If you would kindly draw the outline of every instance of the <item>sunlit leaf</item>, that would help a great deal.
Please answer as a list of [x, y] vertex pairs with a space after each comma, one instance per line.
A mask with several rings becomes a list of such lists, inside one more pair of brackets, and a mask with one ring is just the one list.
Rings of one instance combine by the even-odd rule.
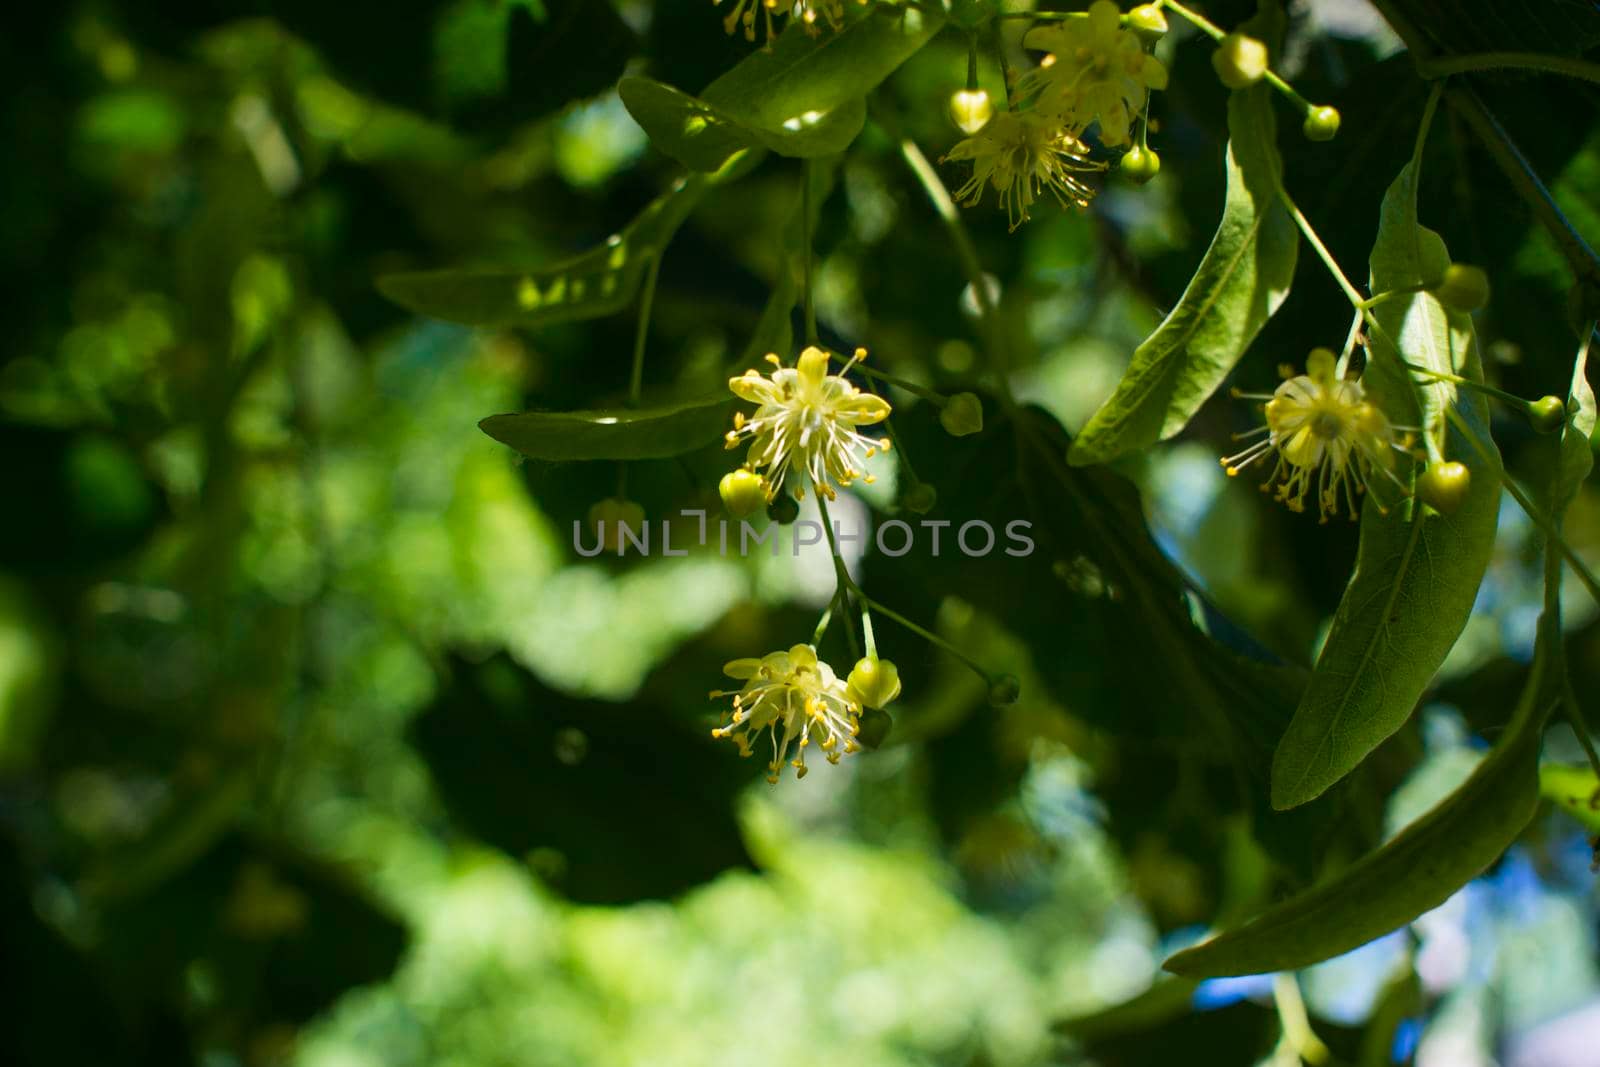
[[704, 102], [732, 119], [753, 129], [776, 134], [822, 123], [830, 113], [858, 102], [938, 33], [944, 22], [943, 15], [906, 6], [876, 5], [841, 29], [812, 36], [799, 32], [784, 32], [769, 51], [756, 51], [698, 94]]
[[860, 132], [865, 122], [865, 104], [860, 99], [847, 101], [826, 113], [811, 113], [774, 132], [739, 122], [723, 111], [662, 83], [636, 77], [623, 79], [618, 89], [624, 105], [658, 148], [693, 170], [708, 172], [720, 169], [735, 152], [763, 146], [785, 156], [804, 157], [828, 155], [844, 151]]
[[1297, 969], [1343, 954], [1400, 927], [1431, 910], [1492, 864], [1525, 828], [1536, 812], [1539, 798], [1538, 764], [1543, 730], [1550, 709], [1539, 700], [1549, 643], [1559, 640], [1559, 625], [1547, 618], [1541, 632], [1541, 649], [1509, 727], [1494, 749], [1463, 785], [1389, 842], [1329, 880], [1266, 911], [1243, 926], [1168, 959], [1164, 965], [1171, 972], [1194, 978], [1254, 974]]
[[[1385, 845], [1331, 879], [1271, 909], [1245, 925], [1167, 960], [1166, 969], [1190, 977], [1209, 977], [1297, 969], [1343, 953], [1410, 922], [1441, 903], [1495, 861], [1532, 820], [1541, 794], [1551, 798], [1590, 827], [1600, 823], [1595, 806], [1595, 777], [1591, 769], [1539, 765], [1544, 727], [1565, 686], [1558, 568], [1550, 568], [1533, 667], [1510, 723], [1496, 746], [1465, 783]], [[1585, 455], [1557, 468], [1546, 502], [1551, 514], [1559, 516], [1587, 473], [1589, 442], [1583, 426], [1593, 427], [1594, 402], [1584, 377], [1584, 356], [1581, 352], [1574, 373], [1572, 420], [1560, 444], [1578, 440]]]
[[1298, 245], [1297, 229], [1276, 195], [1280, 172], [1272, 94], [1266, 85], [1232, 94], [1229, 104], [1230, 139], [1227, 156], [1227, 191], [1221, 224], [1181, 299], [1157, 329], [1137, 350], [1119, 385], [1075, 439], [1070, 457], [1075, 464], [1104, 462], [1178, 433], [1224, 380], [1267, 320], [1287, 297], [1295, 269]]
[[1555, 514], [1557, 518], [1575, 496], [1593, 468], [1594, 459], [1592, 438], [1596, 427], [1597, 413], [1596, 397], [1587, 379], [1587, 367], [1592, 338], [1585, 339], [1575, 360], [1567, 404], [1568, 418], [1560, 440], [1559, 476], [1555, 490]]
[[[1272, 799], [1275, 807], [1289, 808], [1319, 796], [1403, 725], [1467, 622], [1493, 547], [1500, 494], [1497, 476], [1453, 428], [1447, 436], [1446, 453], [1471, 468], [1471, 488], [1455, 515], [1441, 516], [1404, 502], [1382, 511], [1376, 498], [1365, 502], [1357, 563], [1305, 695], [1274, 759]], [[1399, 424], [1437, 426], [1451, 404], [1482, 441], [1489, 442], [1487, 409], [1483, 396], [1439, 381], [1414, 387], [1388, 340], [1398, 342], [1406, 360], [1432, 370], [1482, 380], [1482, 371], [1470, 315], [1449, 311], [1429, 293], [1417, 293], [1380, 303], [1376, 314], [1384, 329], [1374, 337], [1364, 381], [1372, 398]], [[1370, 264], [1374, 292], [1402, 289], [1440, 278], [1451, 260], [1440, 237], [1417, 222], [1413, 168], [1408, 164], [1388, 191]], [[1387, 489], [1375, 476], [1370, 497]]]

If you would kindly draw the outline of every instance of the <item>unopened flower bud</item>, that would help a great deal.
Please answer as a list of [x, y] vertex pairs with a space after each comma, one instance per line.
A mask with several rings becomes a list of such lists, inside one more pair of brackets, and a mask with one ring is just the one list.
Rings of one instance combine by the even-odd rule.
[[943, 428], [953, 436], [959, 437], [979, 433], [983, 427], [983, 415], [981, 402], [977, 396], [968, 391], [951, 396], [939, 412], [939, 420]]
[[1470, 487], [1470, 470], [1460, 461], [1440, 461], [1430, 464], [1416, 482], [1417, 496], [1443, 514], [1452, 514], [1459, 508]]
[[598, 531], [602, 548], [607, 552], [620, 553], [625, 543], [623, 532], [624, 527], [638, 535], [644, 530], [645, 512], [637, 502], [619, 498], [607, 498], [593, 505], [588, 514], [589, 521]]
[[1486, 305], [1490, 295], [1490, 287], [1486, 274], [1479, 267], [1453, 262], [1446, 270], [1442, 279], [1431, 290], [1437, 299], [1447, 307], [1460, 312], [1473, 312]]
[[1159, 37], [1167, 32], [1169, 27], [1164, 13], [1158, 4], [1146, 3], [1133, 7], [1125, 16], [1127, 25], [1143, 38], [1149, 41]]
[[862, 705], [868, 708], [881, 708], [896, 699], [902, 690], [897, 668], [893, 662], [868, 655], [857, 661], [848, 678], [848, 687]]
[[917, 483], [909, 488], [904, 494], [901, 501], [903, 507], [912, 512], [919, 515], [927, 514], [935, 505], [937, 501], [937, 493], [934, 487], [925, 483]]
[[966, 135], [975, 135], [988, 123], [993, 113], [993, 105], [988, 93], [982, 89], [962, 89], [952, 94], [949, 103], [949, 113], [952, 123]]
[[1130, 180], [1138, 184], [1146, 184], [1158, 174], [1161, 164], [1159, 155], [1153, 150], [1135, 145], [1124, 154], [1120, 163], [1120, 169]]
[[1536, 431], [1543, 433], [1552, 433], [1561, 429], [1566, 425], [1567, 413], [1566, 405], [1558, 396], [1547, 395], [1530, 403], [1527, 413], [1530, 422]]
[[1266, 45], [1258, 39], [1235, 32], [1224, 37], [1212, 55], [1212, 64], [1219, 78], [1227, 88], [1237, 90], [1247, 88], [1264, 78], [1269, 66], [1269, 54]]
[[767, 504], [767, 484], [762, 476], [746, 468], [739, 468], [723, 476], [719, 483], [719, 491], [724, 507], [729, 514], [738, 519], [747, 518], [761, 510]]
[[999, 677], [992, 682], [989, 694], [989, 703], [994, 706], [1005, 706], [1015, 703], [1020, 696], [1021, 688], [1019, 680], [1014, 676], [1007, 674]]
[[1330, 106], [1313, 107], [1305, 117], [1302, 128], [1305, 137], [1314, 142], [1324, 142], [1332, 140], [1338, 133], [1341, 122], [1340, 111]]

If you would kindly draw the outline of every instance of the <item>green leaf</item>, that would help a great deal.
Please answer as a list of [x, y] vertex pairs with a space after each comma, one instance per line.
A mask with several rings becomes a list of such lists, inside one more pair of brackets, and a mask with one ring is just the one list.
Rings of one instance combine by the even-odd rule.
[[618, 85], [619, 96], [632, 117], [643, 129], [657, 148], [692, 170], [708, 172], [717, 170], [733, 155], [758, 143], [753, 131], [699, 100], [674, 88], [646, 78], [626, 77]]
[[841, 153], [857, 136], [865, 124], [865, 96], [934, 36], [943, 23], [943, 16], [910, 9], [890, 11], [875, 8], [853, 18], [841, 30], [810, 36], [803, 32], [784, 32], [771, 49], [755, 52], [705, 89], [698, 99], [669, 86], [643, 78], [624, 78], [618, 89], [626, 107], [657, 147], [692, 170], [713, 171], [740, 149], [763, 147], [789, 157], [813, 157]]
[[1091, 1043], [1100, 1039], [1134, 1033], [1143, 1033], [1193, 1012], [1193, 996], [1198, 983], [1184, 979], [1159, 978], [1147, 990], [1131, 999], [1090, 1014], [1068, 1018], [1058, 1023], [1057, 1028], [1080, 1042]]
[[1232, 94], [1229, 105], [1230, 138], [1227, 156], [1227, 189], [1222, 218], [1211, 244], [1177, 305], [1148, 339], [1140, 345], [1116, 389], [1077, 436], [1069, 457], [1074, 464], [1101, 463], [1179, 433], [1228, 375], [1259, 331], [1288, 295], [1296, 264], [1299, 232], [1275, 193], [1281, 172], [1270, 88], [1263, 85]]
[[1508, 4], [1501, 0], [1391, 0], [1395, 11], [1412, 25], [1423, 28], [1441, 53], [1532, 51], [1577, 56], [1600, 41], [1600, 13], [1589, 3], [1536, 3]]
[[739, 124], [774, 135], [824, 124], [833, 111], [855, 105], [933, 37], [944, 24], [943, 15], [903, 6], [875, 5], [836, 32], [824, 32], [814, 37], [801, 32], [784, 32], [769, 51], [756, 51], [701, 92], [700, 99]]
[[[1446, 452], [1472, 469], [1469, 493], [1455, 514], [1443, 517], [1408, 503], [1381, 510], [1379, 499], [1368, 499], [1363, 512], [1357, 563], [1308, 687], [1274, 757], [1271, 803], [1280, 810], [1304, 803], [1322, 794], [1404, 724], [1466, 624], [1493, 547], [1500, 495], [1498, 476], [1453, 429], [1446, 440]], [[1414, 387], [1389, 340], [1397, 340], [1407, 360], [1427, 368], [1482, 381], [1482, 372], [1470, 315], [1447, 311], [1432, 295], [1418, 293], [1380, 303], [1376, 315], [1384, 330], [1375, 334], [1364, 382], [1372, 399], [1398, 423], [1436, 427], [1451, 404], [1480, 440], [1489, 443], [1487, 407], [1481, 395], [1440, 381]], [[1413, 167], [1408, 165], [1388, 190], [1370, 263], [1373, 292], [1401, 289], [1440, 277], [1451, 260], [1439, 235], [1417, 224]], [[1386, 486], [1374, 476], [1369, 497], [1381, 495]]]
[[479, 427], [491, 437], [534, 459], [553, 461], [588, 460], [629, 460], [672, 457], [697, 449], [720, 439], [731, 421], [734, 397], [724, 389], [720, 394], [677, 405], [635, 410], [558, 412], [492, 415], [480, 421]]
[[1559, 624], [1547, 616], [1541, 622], [1540, 647], [1519, 704], [1500, 743], [1459, 788], [1383, 846], [1329, 880], [1274, 907], [1243, 926], [1167, 959], [1165, 969], [1190, 978], [1231, 976], [1298, 969], [1343, 954], [1408, 923], [1437, 906], [1495, 861], [1533, 819], [1539, 800], [1539, 753], [1549, 707], [1539, 699], [1551, 643], [1560, 641]]
[[555, 266], [529, 271], [480, 271], [446, 270], [387, 275], [377, 280], [378, 289], [389, 299], [415, 313], [472, 326], [541, 326], [561, 322], [600, 317], [618, 312], [631, 304], [651, 257], [658, 256], [704, 194], [712, 179], [699, 174], [680, 179], [670, 191], [651, 203], [634, 221], [599, 247]]
[[622, 79], [618, 90], [624, 105], [658, 148], [692, 170], [707, 172], [719, 170], [737, 152], [764, 147], [790, 157], [812, 157], [840, 153], [850, 145], [864, 126], [866, 113], [863, 99], [849, 100], [818, 118], [799, 121], [774, 132], [743, 124], [723, 111], [667, 85], [644, 78], [632, 77]]
[[[724, 386], [711, 394], [680, 403], [635, 410], [540, 412], [492, 415], [478, 423], [486, 434], [531, 458], [548, 461], [663, 459], [699, 449], [721, 438], [730, 426], [736, 399]], [[801, 290], [799, 267], [804, 227], [798, 203], [784, 231], [785, 255], [772, 291], [752, 335], [731, 373], [754, 364], [768, 352], [787, 352], [792, 343], [791, 316]], [[812, 222], [833, 186], [836, 167], [826, 162], [810, 166]]]
[[1593, 329], [1576, 356], [1567, 405], [1568, 419], [1561, 436], [1559, 468], [1552, 519], [1558, 521], [1566, 507], [1575, 498], [1593, 466], [1593, 446], [1591, 441], [1596, 425], [1596, 397], [1587, 380], [1587, 361]]

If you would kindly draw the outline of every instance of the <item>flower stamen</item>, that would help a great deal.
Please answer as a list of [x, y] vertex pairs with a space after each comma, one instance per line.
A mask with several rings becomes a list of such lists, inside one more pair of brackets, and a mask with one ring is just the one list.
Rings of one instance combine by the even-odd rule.
[[1269, 397], [1235, 391], [1234, 396], [1265, 400], [1266, 426], [1235, 436], [1236, 441], [1267, 434], [1234, 455], [1223, 457], [1221, 463], [1230, 478], [1269, 453], [1277, 452], [1277, 463], [1262, 488], [1294, 512], [1304, 512], [1307, 495], [1315, 496], [1321, 522], [1344, 509], [1352, 520], [1358, 517], [1357, 498], [1365, 493], [1373, 471], [1378, 471], [1404, 495], [1410, 490], [1394, 470], [1396, 452], [1410, 456], [1409, 438], [1395, 439], [1396, 428], [1367, 396], [1360, 379], [1338, 379], [1335, 372], [1337, 357], [1328, 349], [1315, 349], [1307, 359], [1307, 374], [1289, 376]]

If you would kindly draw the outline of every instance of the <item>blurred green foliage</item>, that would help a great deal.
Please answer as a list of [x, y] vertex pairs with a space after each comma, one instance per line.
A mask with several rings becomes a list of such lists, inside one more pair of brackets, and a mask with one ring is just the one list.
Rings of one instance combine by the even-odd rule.
[[[780, 61], [816, 48], [794, 28], [763, 58], [704, 0], [453, 0], [124, 4], [86, 0], [32, 8], [0, 45], [14, 88], [1, 100], [0, 263], [11, 309], [0, 370], [0, 442], [13, 500], [0, 530], [0, 955], [11, 989], [0, 1018], [17, 1063], [576, 1064], [1251, 1064], [1271, 1056], [1283, 1030], [1270, 987], [1196, 985], [1158, 973], [1164, 956], [1352, 863], [1461, 784], [1513, 718], [1542, 606], [1540, 531], [1508, 505], [1466, 628], [1415, 714], [1339, 787], [1292, 814], [1270, 810], [1271, 758], [1346, 586], [1359, 530], [1291, 515], [1215, 464], [1251, 416], [1224, 396], [1199, 404], [1184, 437], [1091, 470], [1066, 465], [1070, 439], [1113, 392], [1129, 358], [1180, 298], [1224, 209], [1229, 106], [1198, 34], [1175, 34], [1160, 46], [1172, 80], [1150, 115], [1161, 175], [1141, 188], [1111, 172], [1085, 213], [1044, 204], [1016, 235], [988, 202], [963, 218], [998, 305], [999, 337], [987, 336], [951, 237], [899, 150], [904, 137], [935, 161], [957, 141], [946, 103], [966, 83], [969, 37], [934, 14], [910, 32], [881, 10], [850, 33], [879, 41], [833, 73], [850, 147], [812, 172], [814, 302], [824, 342], [925, 389], [985, 395], [984, 432], [955, 439], [914, 393], [891, 389], [901, 453], [937, 492], [930, 519], [1031, 518], [1043, 550], [1030, 558], [866, 554], [856, 565], [868, 592], [1022, 685], [1006, 708], [947, 655], [880, 618], [877, 639], [905, 682], [884, 747], [775, 788], [708, 735], [723, 662], [804, 641], [834, 585], [825, 545], [736, 557], [580, 557], [572, 538], [597, 500], [624, 495], [692, 544], [695, 507], [717, 515], [727, 374], [799, 335], [802, 163], [839, 130], [781, 132], [809, 85]], [[1595, 998], [1594, 900], [1581, 833], [1561, 812], [1543, 812], [1502, 864], [1400, 935], [1300, 975], [1313, 1026], [1339, 1063], [1448, 1062], [1453, 1041], [1486, 1051]], [[1294, 10], [1282, 56], [1301, 93], [1342, 110], [1339, 139], [1315, 145], [1280, 120], [1284, 178], [1347, 270], [1368, 261], [1384, 192], [1407, 161], [1428, 87], [1365, 5], [1323, 0]], [[1422, 166], [1420, 221], [1493, 278], [1494, 300], [1474, 321], [1488, 381], [1523, 397], [1569, 393], [1568, 259], [1467, 129], [1442, 113]], [[1593, 85], [1502, 72], [1476, 82], [1578, 230], [1600, 238], [1600, 142]], [[612, 412], [629, 396], [636, 287], [658, 266], [640, 417], [714, 397], [724, 405], [667, 444], [596, 430], [621, 463], [524, 458], [477, 429], [488, 415]], [[1509, 22], [1489, 3], [1391, 2], [1445, 51], [1504, 46], [1574, 56], [1600, 40], [1585, 5], [1550, 3]], [[1303, 246], [1290, 291], [1232, 377], [1251, 391], [1347, 332], [1350, 310]], [[695, 153], [651, 142], [629, 115], [626, 74], [672, 86], [731, 117], [705, 169], [750, 150], [689, 198], [674, 193]], [[1573, 690], [1590, 716], [1600, 687], [1600, 612], [1569, 578], [1564, 639]], [[603, 261], [620, 288], [570, 315], [527, 314], [526, 291]], [[912, 519], [909, 470], [883, 463], [881, 481], [833, 504], [836, 518]], [[1495, 408], [1494, 434], [1512, 474], [1542, 488], [1551, 450], [1516, 413]], [[1583, 558], [1600, 560], [1600, 496], [1590, 478], [1568, 508], [1565, 536]], [[444, 267], [493, 284], [462, 297], [403, 285]], [[985, 351], [1006, 350], [1019, 409], [997, 409]], [[1554, 726], [1545, 755], [1581, 761], [1575, 736]], [[1207, 16], [1237, 26], [1256, 5], [1215, 0]], [[747, 99], [752, 69], [792, 94]], [[641, 236], [626, 264], [610, 262], [611, 236]], [[984, 5], [961, 3], [954, 24], [984, 25]]]

